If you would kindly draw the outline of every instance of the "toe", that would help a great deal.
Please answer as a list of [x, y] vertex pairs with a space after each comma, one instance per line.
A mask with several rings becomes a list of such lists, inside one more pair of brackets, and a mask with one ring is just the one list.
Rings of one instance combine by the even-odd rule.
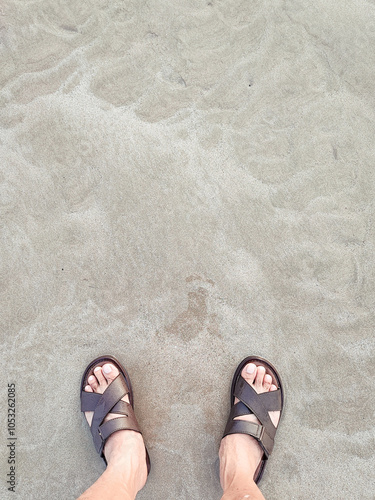
[[100, 386], [103, 385], [107, 385], [106, 382], [106, 380], [104, 376], [102, 371], [102, 367], [99, 366], [94, 369], [94, 374], [96, 377]]
[[264, 375], [263, 386], [266, 392], [268, 392], [270, 390], [272, 383], [272, 376], [269, 374]]
[[249, 363], [243, 368], [242, 373], [242, 377], [246, 379], [245, 380], [251, 384], [253, 383], [256, 375], [256, 365], [252, 363]]
[[119, 370], [112, 364], [107, 363], [109, 364], [105, 364], [102, 369], [104, 376], [107, 379], [108, 383], [109, 383], [115, 379], [118, 375], [119, 374]]
[[274, 391], [278, 389], [277, 388], [276, 385], [272, 384], [270, 390], [270, 391]]
[[255, 382], [255, 386], [258, 392], [261, 390], [263, 390], [263, 382], [265, 375], [266, 371], [264, 367], [262, 366], [258, 366], [256, 373]]
[[90, 385], [86, 385], [84, 389], [85, 391], [86, 392], [93, 392], [93, 391]]
[[97, 389], [99, 384], [97, 378], [93, 375], [91, 375], [88, 379], [88, 383], [91, 388], [91, 392], [96, 392]]

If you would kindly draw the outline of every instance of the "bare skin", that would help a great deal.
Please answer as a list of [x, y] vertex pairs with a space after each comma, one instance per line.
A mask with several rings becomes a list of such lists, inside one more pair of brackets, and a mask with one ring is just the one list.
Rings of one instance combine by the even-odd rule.
[[[258, 487], [253, 480], [254, 475], [262, 457], [263, 452], [256, 439], [250, 436], [242, 434], [231, 434], [222, 439], [219, 452], [220, 462], [220, 480], [224, 492], [222, 500], [240, 500], [244, 499], [255, 500], [265, 500]], [[278, 389], [273, 383], [271, 375], [266, 373], [266, 369], [262, 366], [257, 366], [254, 364], [250, 363], [244, 367], [241, 373], [243, 377], [255, 390], [258, 393], [268, 392]], [[269, 412], [273, 424], [277, 426], [279, 421], [280, 415], [279, 411]], [[258, 419], [253, 415], [236, 418], [259, 423]], [[239, 401], [236, 397], [235, 402]]]
[[[104, 453], [108, 464], [107, 468], [100, 478], [85, 492], [77, 500], [134, 500], [138, 492], [145, 485], [147, 478], [147, 471], [144, 442], [141, 434], [133, 431], [123, 430], [111, 435], [106, 442]], [[252, 479], [262, 457], [262, 451], [257, 441], [250, 436], [239, 434], [233, 434], [222, 439], [219, 452], [220, 462], [220, 480], [224, 493], [221, 500], [265, 500], [255, 482]], [[271, 391], [278, 389], [273, 383], [271, 375], [266, 373], [265, 367], [249, 363], [243, 368], [242, 375], [247, 381], [259, 393]], [[102, 367], [97, 367], [94, 371], [94, 375], [89, 378], [84, 391], [102, 393], [116, 377], [119, 372], [113, 364], [107, 364]], [[270, 418], [276, 427], [279, 422], [280, 412], [270, 412]], [[87, 420], [91, 426], [93, 412], [85, 412]], [[237, 418], [258, 422], [254, 415]], [[117, 418], [116, 414], [109, 414], [106, 419]], [[124, 400], [129, 402], [127, 395]]]
[[[104, 448], [104, 453], [108, 464], [107, 468], [97, 481], [85, 492], [80, 496], [78, 500], [94, 500], [98, 499], [105, 500], [133, 500], [138, 492], [146, 484], [147, 476], [146, 455], [144, 442], [141, 434], [134, 431], [122, 430], [116, 432], [109, 437]], [[94, 369], [94, 374], [88, 380], [89, 385], [85, 386], [85, 391], [90, 392], [103, 393], [108, 386], [116, 377], [119, 373], [118, 369], [112, 364], [105, 364], [102, 368], [98, 367]], [[85, 415], [90, 426], [93, 418], [93, 412], [86, 412]], [[120, 416], [115, 414], [110, 414], [105, 418], [108, 420]], [[129, 399], [127, 395], [123, 400], [129, 403]]]

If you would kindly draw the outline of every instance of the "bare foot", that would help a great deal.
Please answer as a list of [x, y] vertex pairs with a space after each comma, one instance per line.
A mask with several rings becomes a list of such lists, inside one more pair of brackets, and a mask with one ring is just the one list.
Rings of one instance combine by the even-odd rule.
[[[138, 491], [143, 487], [147, 479], [147, 471], [145, 447], [141, 433], [129, 430], [121, 430], [114, 433], [108, 438], [104, 448], [104, 452], [109, 468], [117, 469], [124, 477], [124, 481], [129, 483], [130, 479], [134, 482], [134, 488]], [[115, 365], [109, 363], [94, 368], [94, 374], [88, 378], [88, 385], [85, 386], [85, 392], [93, 392], [102, 394], [109, 385], [117, 376], [119, 372]], [[84, 412], [90, 427], [93, 419], [93, 412]], [[106, 417], [105, 421], [122, 416], [120, 415], [111, 413]], [[129, 403], [129, 398], [127, 394], [123, 400]]]
[[[249, 435], [241, 434], [231, 434], [226, 436], [222, 439], [219, 452], [220, 462], [220, 474], [221, 484], [224, 491], [230, 488], [230, 486], [237, 477], [242, 476], [245, 478], [253, 477], [258, 467], [263, 455], [263, 451], [257, 440]], [[267, 392], [276, 390], [278, 388], [273, 383], [272, 376], [266, 370], [264, 366], [258, 366], [253, 363], [249, 363], [243, 369], [241, 373], [242, 377], [254, 388], [257, 393]], [[280, 416], [280, 411], [273, 411], [269, 413], [272, 423], [277, 427]], [[246, 415], [235, 418], [259, 423], [255, 415]], [[235, 403], [239, 401], [236, 397]]]

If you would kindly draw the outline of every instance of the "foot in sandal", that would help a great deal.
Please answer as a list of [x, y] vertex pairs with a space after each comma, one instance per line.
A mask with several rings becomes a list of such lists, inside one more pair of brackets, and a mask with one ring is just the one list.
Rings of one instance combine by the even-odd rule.
[[98, 482], [100, 486], [106, 476], [116, 477], [116, 482], [121, 481], [129, 491], [136, 492], [140, 490], [146, 482], [149, 468], [149, 459], [140, 430], [133, 411], [133, 396], [129, 378], [127, 372], [116, 359], [110, 356], [106, 356], [93, 361], [87, 368], [82, 379], [81, 388], [81, 408], [84, 412], [92, 433], [95, 447], [107, 464], [107, 469]]
[[246, 492], [252, 495], [247, 498], [263, 498], [256, 485], [261, 477], [268, 458], [272, 451], [276, 430], [278, 426], [284, 401], [284, 394], [280, 378], [275, 368], [267, 361], [254, 356], [247, 358], [239, 365], [233, 378], [231, 394], [231, 411], [221, 444], [219, 453], [220, 459], [220, 476], [225, 498], [231, 498], [230, 491], [240, 488], [246, 499]]

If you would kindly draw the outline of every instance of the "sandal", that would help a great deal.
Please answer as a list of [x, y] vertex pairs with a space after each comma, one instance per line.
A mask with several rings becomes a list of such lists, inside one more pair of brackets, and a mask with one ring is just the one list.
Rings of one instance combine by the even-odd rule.
[[[227, 424], [223, 435], [223, 439], [226, 435], [240, 433], [247, 434], [253, 437], [258, 441], [264, 452], [262, 459], [254, 475], [255, 484], [259, 482], [263, 474], [266, 462], [273, 449], [274, 443], [274, 439], [281, 417], [285, 399], [282, 383], [278, 373], [271, 363], [264, 359], [256, 356], [251, 356], [246, 358], [241, 362], [236, 371], [233, 378], [231, 390], [231, 409]], [[266, 372], [272, 376], [272, 383], [277, 386], [277, 390], [258, 394], [247, 382], [240, 374], [247, 363], [252, 363], [266, 368]], [[280, 419], [276, 428], [269, 417], [269, 411], [280, 411]], [[250, 414], [254, 414], [258, 419], [260, 424], [234, 418]], [[235, 398], [240, 400], [234, 405]]]
[[[81, 382], [81, 412], [94, 411], [92, 423], [90, 428], [96, 450], [103, 459], [107, 466], [107, 462], [104, 453], [104, 447], [107, 440], [114, 432], [121, 430], [130, 430], [142, 433], [139, 428], [134, 412], [133, 393], [129, 377], [127, 372], [117, 359], [109, 355], [96, 358], [87, 367], [83, 375]], [[105, 363], [110, 363], [116, 366], [120, 373], [108, 386], [105, 390], [103, 394], [91, 392], [86, 392], [84, 389], [88, 383], [88, 379], [94, 372], [94, 368], [103, 366]], [[123, 415], [104, 422], [105, 417], [110, 413], [114, 413]], [[148, 474], [150, 470], [150, 461], [148, 452], [146, 448], [146, 456]], [[122, 398], [129, 393], [129, 403], [122, 401]]]

